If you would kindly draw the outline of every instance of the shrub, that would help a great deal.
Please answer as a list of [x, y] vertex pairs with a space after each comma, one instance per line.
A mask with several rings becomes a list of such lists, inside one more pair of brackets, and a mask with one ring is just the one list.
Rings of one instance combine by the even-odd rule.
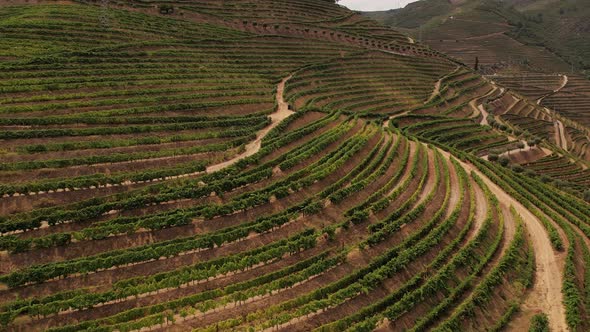
[[554, 186], [560, 189], [563, 189], [567, 187], [567, 182], [557, 179], [559, 180], [555, 180], [553, 183]]
[[353, 224], [359, 224], [363, 222], [369, 218], [369, 214], [368, 211], [364, 210], [360, 210], [362, 211], [357, 211], [352, 215], [350, 219]]
[[174, 11], [173, 5], [163, 4], [159, 6], [159, 12], [162, 14], [172, 14]]
[[550, 183], [552, 181], [551, 177], [550, 177], [546, 175], [542, 175], [540, 178], [540, 181], [544, 183]]
[[543, 313], [535, 315], [531, 319], [531, 326], [530, 324], [529, 332], [548, 332], [550, 331], [549, 327], [549, 323], [547, 315]]
[[502, 166], [506, 167], [510, 162], [510, 160], [506, 157], [502, 157], [498, 159], [499, 164]]

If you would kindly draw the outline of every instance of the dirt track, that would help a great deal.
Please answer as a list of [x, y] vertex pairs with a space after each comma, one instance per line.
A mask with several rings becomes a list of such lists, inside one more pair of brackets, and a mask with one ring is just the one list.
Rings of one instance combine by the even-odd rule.
[[489, 125], [488, 120], [488, 118], [487, 120], [489, 114], [481, 104], [478, 106], [478, 110], [481, 112], [482, 118], [482, 119], [480, 123], [483, 126]]
[[261, 141], [271, 130], [278, 126], [280, 122], [294, 113], [294, 112], [290, 110], [287, 102], [285, 102], [283, 95], [286, 82], [293, 76], [291, 75], [282, 80], [277, 87], [276, 100], [278, 105], [276, 111], [270, 115], [271, 120], [271, 124], [258, 132], [255, 140], [246, 145], [244, 152], [237, 156], [225, 162], [213, 165], [207, 167], [206, 172], [211, 173], [233, 165], [240, 160], [253, 155], [259, 151], [261, 147]]
[[[469, 40], [481, 40], [499, 36], [503, 35], [510, 30], [506, 30], [504, 31], [500, 31], [483, 35], [473, 36], [460, 39], [458, 39], [462, 41]], [[454, 42], [457, 40], [455, 39], [444, 39], [440, 40], [439, 38], [439, 41], [448, 42]], [[466, 21], [468, 20], [464, 20], [462, 21]], [[484, 24], [488, 24], [490, 23], [486, 23]]]
[[[261, 147], [261, 142], [264, 137], [283, 120], [295, 112], [289, 110], [288, 104], [283, 98], [285, 83], [293, 76], [291, 75], [285, 78], [278, 84], [276, 98], [278, 106], [276, 111], [270, 115], [271, 120], [271, 124], [258, 132], [255, 140], [247, 144], [244, 152], [229, 160], [217, 164], [211, 165], [206, 168], [206, 173], [211, 173], [230, 166], [241, 160], [258, 152]], [[126, 187], [138, 184], [196, 176], [202, 174], [202, 172], [193, 172], [195, 173], [181, 174], [167, 177], [134, 182], [128, 181], [114, 185], [117, 186]], [[32, 193], [16, 193], [11, 196], [40, 195], [44, 195], [70, 191], [70, 188], [61, 188], [54, 191], [44, 192], [41, 191]], [[107, 185], [101, 185], [91, 188], [81, 188], [75, 189], [72, 191], [100, 189], [113, 186], [111, 184]], [[4, 197], [0, 196], [0, 198], [8, 198], [12, 195], [4, 195]], [[177, 157], [165, 157], [160, 159], [171, 159]], [[157, 159], [149, 159], [152, 161]]]
[[440, 93], [440, 89], [441, 83], [444, 78], [440, 78], [435, 84], [434, 89], [428, 100], [425, 101], [424, 104], [428, 104], [431, 101]]
[[484, 110], [483, 104], [476, 105], [478, 101], [482, 101], [486, 98], [490, 96], [495, 93], [498, 89], [496, 86], [493, 86], [493, 89], [486, 93], [485, 95], [477, 97], [469, 102], [469, 105], [473, 111], [472, 116], [471, 114], [470, 118], [476, 118], [480, 115], [482, 115], [482, 119], [480, 122], [481, 125], [488, 125], [487, 117], [488, 113], [485, 109]]
[[557, 145], [562, 149], [567, 151], [568, 147], [566, 138], [565, 133], [565, 128], [562, 122], [558, 120], [556, 120], [554, 124], [555, 128], [555, 140]]
[[471, 180], [474, 188], [475, 196], [475, 211], [474, 220], [473, 231], [470, 237], [470, 239], [474, 238], [479, 232], [484, 223], [487, 216], [487, 211], [489, 207], [488, 204], [487, 199], [483, 191], [475, 182], [476, 181]]
[[[563, 305], [562, 282], [562, 274], [564, 262], [564, 258], [563, 254], [557, 254], [552, 247], [547, 234], [540, 220], [522, 205], [494, 183], [472, 165], [460, 161], [461, 164], [468, 172], [473, 171], [481, 177], [500, 202], [509, 206], [513, 206], [523, 219], [526, 226], [529, 232], [535, 255], [535, 263], [536, 267], [535, 276], [535, 282], [532, 289], [526, 298], [522, 306], [522, 310], [536, 312], [541, 311], [548, 314], [551, 330], [555, 332], [568, 331], [565, 316], [565, 309]], [[448, 157], [450, 153], [440, 150], [444, 155]], [[506, 223], [515, 223], [509, 217]]]
[[546, 98], [555, 94], [561, 91], [568, 83], [569, 78], [568, 77], [567, 75], [561, 75], [562, 77], [562, 82], [560, 87], [547, 94], [543, 96], [537, 100], [537, 104], [540, 105], [542, 101]]

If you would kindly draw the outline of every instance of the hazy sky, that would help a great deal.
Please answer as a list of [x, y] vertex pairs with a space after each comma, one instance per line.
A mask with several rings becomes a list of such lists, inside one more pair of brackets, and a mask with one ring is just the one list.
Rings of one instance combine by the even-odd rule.
[[386, 10], [398, 8], [403, 7], [407, 4], [417, 0], [340, 0], [339, 4], [346, 6], [351, 9], [356, 10], [369, 11]]

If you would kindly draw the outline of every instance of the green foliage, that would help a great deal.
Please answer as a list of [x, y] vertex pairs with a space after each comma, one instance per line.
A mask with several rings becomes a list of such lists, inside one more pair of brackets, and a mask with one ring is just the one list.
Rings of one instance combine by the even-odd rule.
[[550, 332], [548, 316], [546, 314], [542, 313], [541, 314], [537, 314], [535, 315], [531, 318], [531, 322], [529, 330], [529, 332]]
[[506, 167], [510, 163], [510, 159], [506, 157], [501, 157], [498, 159], [498, 163], [502, 166]]
[[171, 5], [163, 4], [158, 6], [160, 14], [170, 14], [174, 13], [174, 7]]
[[[8, 294], [23, 294], [0, 303], [0, 322], [6, 328], [42, 325], [50, 331], [127, 331], [167, 327], [180, 317], [193, 320], [267, 296], [270, 304], [238, 315], [227, 315], [201, 330], [270, 330], [328, 310], [343, 308], [349, 303], [365, 303], [348, 314], [317, 329], [322, 331], [373, 330], [384, 317], [394, 321], [417, 309], [422, 313], [408, 329], [418, 331], [434, 328], [456, 330], [478, 310], [484, 311], [502, 287], [529, 288], [533, 280], [534, 256], [518, 216], [512, 211], [517, 227], [511, 242], [506, 242], [503, 207], [482, 178], [467, 175], [461, 164], [433, 147], [449, 144], [456, 156], [473, 165], [532, 212], [544, 226], [556, 251], [565, 248], [558, 227], [567, 235], [569, 244], [583, 245], [576, 230], [590, 236], [588, 204], [530, 177], [518, 176], [523, 167], [503, 168], [475, 157], [490, 151], [488, 159], [503, 162], [500, 149], [515, 145], [490, 127], [455, 117], [469, 107], [469, 99], [488, 88], [480, 76], [443, 58], [417, 44], [411, 46], [404, 36], [362, 19], [329, 1], [306, 1], [228, 2], [220, 6], [203, 3], [133, 5], [162, 12], [223, 18], [227, 22], [241, 22], [249, 30], [268, 30], [263, 36], [210, 25], [117, 9], [110, 11], [112, 27], [97, 27], [101, 12], [89, 5], [86, 19], [76, 19], [80, 5], [9, 6], [1, 9], [3, 40], [0, 91], [5, 96], [0, 107], [0, 139], [10, 141], [0, 168], [6, 179], [32, 174], [31, 181], [0, 184], [0, 194], [14, 194], [145, 181], [123, 188], [81, 192], [75, 203], [66, 202], [75, 193], [60, 194], [65, 200], [0, 217], [0, 248], [16, 264], [0, 276]], [[577, 272], [583, 267], [569, 246], [563, 284], [569, 326], [579, 327], [589, 302], [590, 270], [585, 269], [584, 281]], [[262, 129], [268, 127], [278, 81], [292, 73], [284, 94], [299, 110], [258, 140]], [[55, 45], [14, 61], [15, 44], [8, 42], [27, 35], [34, 45], [38, 31]], [[344, 41], [352, 38], [399, 50], [403, 47], [421, 54], [417, 57], [369, 51]], [[500, 330], [518, 308], [518, 298], [506, 299], [494, 312], [502, 315], [489, 329]], [[258, 152], [244, 154], [216, 173], [205, 170], [209, 164], [228, 161], [252, 142], [262, 145]], [[125, 163], [145, 159], [108, 174], [94, 174], [101, 163]], [[394, 115], [393, 124], [412, 123], [401, 130], [383, 127], [384, 119]], [[331, 35], [330, 40], [299, 38], [310, 33]], [[487, 208], [484, 216], [476, 206], [483, 190]], [[291, 31], [297, 38], [271, 32], [273, 27]], [[440, 92], [430, 99], [433, 81], [441, 83]], [[55, 317], [63, 315], [66, 321], [50, 329]], [[584, 253], [584, 264], [590, 260], [587, 247], [574, 247]], [[79, 283], [85, 286], [67, 291], [63, 286]], [[299, 17], [293, 8], [311, 8]], [[171, 181], [173, 176], [188, 174], [192, 177]], [[427, 113], [435, 110], [441, 114], [399, 114], [403, 112]], [[21, 257], [34, 257], [34, 261], [16, 262]], [[273, 301], [272, 296], [282, 292], [282, 301]], [[376, 299], [384, 286], [391, 291]], [[414, 135], [429, 146], [403, 135]], [[114, 280], [97, 285], [92, 281], [110, 279]], [[489, 125], [503, 127], [493, 118]], [[76, 22], [76, 32], [67, 30]]]

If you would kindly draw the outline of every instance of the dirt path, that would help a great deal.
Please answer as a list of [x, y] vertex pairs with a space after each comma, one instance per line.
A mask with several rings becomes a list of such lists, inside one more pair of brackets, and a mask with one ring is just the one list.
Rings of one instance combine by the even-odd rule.
[[[430, 193], [434, 191], [434, 190], [437, 185], [435, 178], [436, 168], [439, 167], [435, 156], [434, 151], [429, 149], [427, 152], [428, 164], [427, 172], [428, 172], [426, 180], [422, 187], [417, 190], [421, 190], [420, 197], [415, 203], [414, 206], [417, 206], [423, 203], [428, 197]], [[443, 181], [441, 178], [441, 182], [437, 190], [438, 191], [442, 187], [444, 187]]]
[[412, 111], [404, 111], [404, 112], [392, 115], [391, 115], [384, 121], [383, 126], [384, 128], [388, 128], [390, 125], [391, 120], [395, 118], [407, 115]]
[[390, 120], [395, 118], [404, 116], [410, 114], [411, 111], [406, 111], [396, 114], [390, 116], [389, 119]]
[[561, 91], [568, 83], [569, 79], [567, 75], [559, 75], [562, 76], [562, 81], [561, 86], [549, 93], [543, 96], [537, 100], [537, 104], [540, 105], [543, 100], [544, 99], [557, 93]]
[[555, 140], [558, 146], [564, 150], [567, 151], [568, 147], [566, 138], [565, 133], [565, 128], [563, 124], [560, 120], [556, 120], [554, 123], [555, 129]]
[[488, 118], [489, 113], [487, 112], [483, 106], [483, 105], [480, 104], [477, 108], [482, 115], [482, 121], [481, 119], [480, 125], [485, 126], [489, 125]]
[[474, 180], [470, 180], [472, 185], [474, 189], [475, 197], [475, 212], [474, 219], [473, 230], [470, 235], [469, 239], [473, 239], [479, 232], [484, 223], [487, 216], [487, 212], [489, 208], [486, 196], [482, 189], [477, 184]]
[[415, 55], [413, 54], [411, 54], [399, 52], [387, 50], [378, 50], [386, 53], [396, 55], [407, 57], [415, 57]]
[[509, 30], [504, 30], [506, 31], [501, 31], [493, 33], [482, 35], [469, 37], [462, 39], [465, 40], [477, 40], [486, 39], [503, 35], [507, 32], [509, 32]]
[[[458, 40], [462, 41], [471, 40], [475, 40], [488, 39], [488, 38], [500, 36], [509, 31], [510, 30], [506, 30], [504, 31], [500, 31], [483, 35], [473, 36], [460, 39]], [[455, 42], [457, 40], [455, 39], [443, 39], [441, 40], [439, 39], [435, 41], [451, 42]], [[486, 24], [490, 24], [488, 23], [483, 23]]]
[[486, 125], [488, 124], [487, 119], [488, 112], [484, 110], [483, 104], [476, 105], [477, 101], [482, 101], [484, 100], [493, 94], [499, 89], [494, 85], [492, 89], [484, 95], [483, 95], [471, 100], [469, 103], [469, 105], [473, 111], [472, 115], [469, 117], [473, 119], [479, 116], [481, 114], [483, 118], [480, 122], [481, 125]]
[[[463, 191], [463, 188], [459, 187], [458, 173], [455, 169], [452, 163], [448, 162], [448, 166], [450, 170], [450, 187], [445, 189], [450, 191], [449, 200], [445, 215], [445, 219], [449, 219], [454, 210], [460, 202], [459, 202], [461, 191]], [[469, 195], [465, 195], [465, 199], [467, 200], [469, 199]], [[467, 202], [462, 202], [465, 204], [470, 204]], [[447, 162], [445, 159], [443, 162]]]
[[390, 196], [411, 176], [411, 172], [408, 170], [410, 169], [412, 164], [413, 164], [416, 157], [420, 158], [421, 157], [415, 155], [416, 149], [418, 148], [415, 142], [408, 140], [409, 148], [409, 156], [405, 166], [407, 169], [402, 176], [394, 187], [390, 189], [386, 196]]
[[225, 162], [213, 165], [207, 167], [206, 172], [209, 173], [215, 172], [230, 166], [243, 159], [253, 155], [259, 151], [261, 147], [261, 141], [271, 130], [278, 126], [280, 122], [295, 113], [289, 109], [288, 103], [284, 99], [284, 90], [286, 82], [293, 76], [291, 75], [282, 80], [277, 87], [276, 100], [278, 105], [277, 107], [277, 111], [270, 115], [271, 120], [271, 124], [258, 132], [255, 140], [246, 145], [244, 152], [237, 156]]
[[554, 90], [554, 93], [556, 93], [562, 90], [568, 83], [569, 79], [567, 75], [561, 75], [562, 77], [562, 83], [560, 87], [558, 89]]
[[[283, 79], [278, 85], [276, 97], [278, 107], [277, 111], [270, 115], [271, 120], [271, 124], [259, 131], [255, 140], [246, 145], [244, 152], [229, 160], [221, 163], [208, 166], [205, 172], [210, 173], [221, 170], [234, 164], [240, 160], [252, 155], [259, 151], [261, 147], [261, 142], [264, 137], [283, 120], [295, 112], [289, 110], [288, 103], [284, 101], [284, 88], [286, 83], [292, 76], [292, 75]], [[127, 181], [117, 184], [109, 184], [87, 187], [70, 189], [68, 188], [62, 188], [55, 190], [26, 193], [15, 193], [11, 195], [7, 194], [0, 196], [0, 198], [7, 198], [12, 196], [39, 195], [43, 195], [68, 191], [88, 190], [120, 186], [129, 186], [137, 184], [170, 180], [201, 175], [203, 172], [192, 172], [194, 173], [181, 174], [173, 176], [151, 179], [143, 181]], [[157, 160], [155, 159], [147, 159], [143, 160], [138, 160], [133, 162], [151, 160]], [[168, 159], [173, 157], [165, 157], [164, 159]]]
[[424, 104], [428, 104], [430, 102], [440, 93], [440, 89], [441, 83], [444, 78], [444, 77], [440, 79], [435, 83], [433, 92], [432, 93], [428, 99], [428, 100], [425, 101]]
[[[547, 234], [542, 224], [535, 215], [534, 215], [522, 205], [489, 179], [474, 166], [460, 161], [461, 165], [469, 172], [473, 171], [481, 177], [485, 183], [502, 204], [509, 206], [513, 206], [522, 218], [529, 232], [535, 255], [535, 263], [536, 267], [535, 276], [535, 282], [532, 289], [526, 298], [522, 306], [522, 310], [532, 311], [536, 312], [541, 311], [547, 314], [549, 317], [550, 326], [552, 331], [557, 332], [568, 331], [565, 319], [565, 310], [563, 304], [563, 295], [561, 291], [562, 285], [562, 274], [564, 262], [564, 258], [563, 254], [557, 254], [552, 247]], [[448, 152], [440, 150], [446, 157], [451, 156]], [[513, 223], [514, 221], [508, 218], [506, 223]]]
[[[468, 118], [475, 119], [479, 116], [481, 112], [477, 106], [476, 103], [476, 99], [474, 99], [468, 102], [469, 105], [472, 110], [471, 116], [470, 114]], [[480, 125], [481, 123], [483, 121], [480, 121]], [[482, 115], [483, 117], [483, 114]]]
[[[528, 145], [526, 141], [522, 140], [521, 141], [525, 147], [521, 149], [519, 148], [514, 148], [503, 153], [499, 154], [499, 157], [510, 157], [512, 152], [516, 151], [518, 153], [525, 153], [534, 149], [540, 149], [542, 152], [544, 157], [552, 154], [554, 152], [546, 148], [538, 146], [532, 146]], [[481, 155], [480, 158], [487, 160], [489, 155], [485, 154], [486, 155]], [[508, 137], [511, 142], [517, 141], [518, 140], [513, 137]]]

